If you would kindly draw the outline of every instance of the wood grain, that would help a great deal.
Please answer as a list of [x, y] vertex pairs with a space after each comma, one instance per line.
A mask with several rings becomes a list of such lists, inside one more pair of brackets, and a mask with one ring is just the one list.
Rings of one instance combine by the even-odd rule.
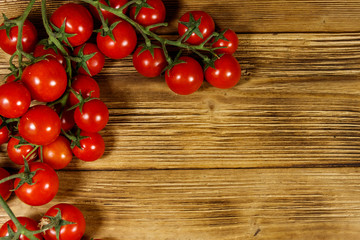
[[[242, 81], [234, 89], [226, 90], [215, 89], [205, 82], [198, 93], [188, 96], [177, 96], [170, 91], [162, 78], [148, 79], [137, 74], [132, 66], [131, 57], [118, 61], [107, 61], [104, 71], [96, 77], [101, 89], [101, 97], [110, 109], [110, 121], [103, 133], [107, 147], [105, 156], [97, 162], [89, 163], [74, 160], [68, 169], [171, 169], [194, 168], [242, 168], [263, 167], [358, 166], [359, 146], [356, 140], [359, 136], [359, 77], [360, 65], [359, 34], [240, 34], [240, 50], [235, 54], [242, 65], [243, 71]], [[0, 73], [5, 75], [7, 66], [5, 55], [1, 60]], [[0, 154], [0, 161], [8, 166], [7, 154]]]
[[[240, 1], [236, 0], [220, 1], [199, 0], [195, 1], [189, 0], [163, 0], [167, 10], [167, 17], [166, 21], [169, 22], [170, 27], [159, 30], [159, 32], [166, 33], [175, 33], [177, 30], [177, 21], [181, 15], [190, 10], [203, 10], [209, 13], [214, 19], [219, 28], [231, 28], [238, 32], [253, 32], [257, 33], [272, 32], [360, 32], [359, 20], [360, 0], [343, 1], [333, 0], [307, 0], [303, 1], [299, 0], [270, 0], [266, 1], [262, 0], [250, 0]], [[0, 12], [6, 12], [9, 17], [16, 17], [22, 8], [23, 10], [28, 2], [25, 0], [0, 0]], [[49, 14], [62, 4], [70, 1], [67, 0], [56, 0], [54, 1], [48, 1]], [[40, 9], [40, 1], [38, 1], [33, 12], [30, 17], [36, 23], [40, 23], [39, 15]], [[72, 2], [80, 2], [79, 0]]]
[[[358, 169], [352, 168], [332, 169], [273, 169], [227, 170], [127, 171], [114, 171], [72, 172], [60, 171], [59, 175], [61, 183], [58, 195], [51, 204], [40, 207], [30, 207], [20, 202], [13, 196], [9, 202], [15, 214], [30, 216], [38, 220], [51, 205], [61, 202], [73, 203], [85, 213], [87, 223], [86, 238], [95, 237], [109, 240], [122, 239], [130, 240], [173, 239], [199, 239], [214, 240], [247, 239], [330, 239], [357, 239], [360, 235], [360, 206], [359, 194], [360, 174]], [[7, 218], [0, 210], [0, 222], [4, 222]]]

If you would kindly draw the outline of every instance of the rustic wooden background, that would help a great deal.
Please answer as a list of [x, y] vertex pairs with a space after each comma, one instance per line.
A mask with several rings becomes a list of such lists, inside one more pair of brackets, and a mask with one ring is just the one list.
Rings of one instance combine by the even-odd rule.
[[[61, 184], [57, 197], [50, 203], [41, 207], [29, 207], [13, 197], [8, 201], [16, 214], [39, 218], [50, 206], [60, 202], [74, 203], [85, 213], [87, 222], [86, 236], [107, 239], [187, 239], [221, 240], [241, 239], [360, 239], [360, 161], [360, 105], [360, 0], [344, 1], [332, 0], [302, 1], [274, 0], [235, 0], [219, 1], [163, 0], [168, 9], [169, 28], [158, 30], [170, 37], [176, 33], [176, 19], [188, 10], [202, 9], [211, 14], [219, 28], [230, 27], [238, 33], [240, 45], [235, 55], [243, 68], [242, 80], [235, 88], [228, 90], [215, 89], [205, 82], [198, 92], [189, 96], [177, 96], [168, 89], [163, 78], [147, 79], [137, 74], [132, 66], [130, 57], [119, 61], [107, 61], [104, 71], [96, 78], [101, 86], [101, 97], [110, 109], [110, 122], [102, 133], [106, 141], [107, 149], [104, 157], [96, 162], [84, 163], [76, 159], [65, 169], [58, 172]], [[23, 10], [27, 0], [1, 0], [0, 11], [13, 18]], [[0, 53], [0, 75], [6, 75], [8, 57]], [[2, 166], [13, 168], [8, 159], [2, 145], [0, 160]], [[66, 1], [48, 1], [49, 13]], [[38, 2], [30, 18], [40, 24]], [[0, 223], [6, 222], [7, 216], [0, 210]]]

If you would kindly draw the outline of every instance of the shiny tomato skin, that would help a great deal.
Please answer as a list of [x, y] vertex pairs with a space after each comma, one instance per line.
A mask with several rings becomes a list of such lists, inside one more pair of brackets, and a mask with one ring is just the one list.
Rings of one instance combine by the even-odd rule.
[[[179, 21], [185, 22], [189, 22], [190, 17], [190, 13], [192, 14], [195, 20], [197, 20], [201, 18], [201, 24], [199, 25], [199, 29], [203, 36], [203, 38], [202, 38], [194, 33], [191, 34], [191, 36], [186, 42], [193, 45], [198, 45], [205, 41], [214, 31], [215, 29], [215, 24], [211, 16], [205, 12], [203, 11], [191, 11], [186, 13], [181, 17], [180, 17]], [[188, 29], [186, 26], [179, 22], [178, 25], [178, 32], [180, 36], [184, 35], [187, 31]]]
[[[95, 98], [99, 98], [100, 96], [100, 89], [98, 84], [94, 79], [89, 76], [81, 74], [78, 74], [78, 75], [74, 77], [72, 82], [71, 87], [75, 92], [79, 93], [81, 92], [83, 98], [91, 97]], [[69, 98], [69, 105], [72, 106], [78, 103], [79, 103], [79, 101], [73, 93], [70, 93]]]
[[33, 99], [42, 102], [51, 102], [56, 100], [62, 96], [66, 89], [67, 85], [67, 77], [66, 72], [64, 68], [57, 60], [53, 59], [46, 59], [33, 64], [25, 68], [21, 79], [24, 84], [30, 92]]
[[[45, 49], [45, 45], [41, 44], [37, 44], [33, 53], [34, 57], [38, 57], [43, 56], [47, 54], [50, 54], [46, 57], [49, 59], [52, 58], [57, 60], [65, 69], [66, 65], [66, 60], [60, 50], [55, 51], [54, 49], [50, 48]], [[69, 53], [69, 49], [64, 46], [65, 50]]]
[[38, 148], [38, 153], [40, 157], [42, 152], [42, 156], [43, 162], [47, 164], [51, 167], [56, 170], [65, 168], [70, 162], [71, 161], [73, 156], [69, 140], [63, 136], [59, 135], [57, 139], [53, 142], [47, 145], [44, 145], [42, 150]]
[[[86, 61], [86, 64], [90, 73], [90, 77], [96, 75], [101, 72], [104, 66], [105, 62], [105, 57], [102, 52], [98, 49], [97, 45], [92, 43], [86, 43], [83, 45], [79, 46], [75, 48], [73, 54], [78, 57], [78, 54], [82, 46], [84, 46], [83, 50], [83, 54], [86, 55], [96, 53], [92, 58]], [[83, 67], [79, 67], [78, 73], [86, 75], [89, 75]], [[77, 63], [73, 62], [73, 66], [75, 67]]]
[[[12, 192], [11, 190], [13, 189], [13, 180], [10, 180], [0, 184], [0, 194], [2, 198], [6, 201], [10, 196]], [[6, 170], [4, 168], [0, 168], [0, 180], [2, 179], [10, 176], [10, 173]]]
[[233, 30], [229, 29], [227, 29], [224, 34], [224, 36], [227, 40], [220, 39], [213, 43], [212, 44], [212, 48], [223, 47], [223, 48], [215, 50], [215, 51], [217, 54], [221, 54], [226, 53], [231, 54], [235, 53], [238, 47], [238, 42], [239, 42], [238, 38], [236, 34]]
[[142, 7], [137, 16], [135, 18], [136, 6], [132, 6], [130, 9], [130, 18], [134, 20], [138, 23], [143, 26], [149, 26], [154, 24], [163, 23], [165, 20], [166, 14], [166, 10], [164, 4], [162, 0], [147, 0], [146, 3], [150, 5], [152, 8], [150, 8]]
[[[22, 45], [23, 51], [27, 53], [31, 53], [34, 49], [37, 42], [37, 31], [35, 27], [29, 20], [25, 20], [22, 33]], [[19, 27], [15, 26], [11, 28], [10, 33], [10, 37], [9, 39], [7, 35], [5, 29], [0, 30], [0, 48], [7, 53], [11, 55], [15, 53], [16, 49], [17, 42], [18, 36], [18, 28]]]
[[[121, 19], [117, 16], [101, 8], [101, 11], [105, 20], [108, 20], [108, 22], [113, 22]], [[127, 3], [129, 1], [127, 0], [110, 0], [110, 7], [117, 9], [121, 7]], [[100, 17], [97, 10], [94, 6], [90, 5], [89, 4], [89, 8], [94, 17], [99, 21], [100, 21]], [[99, 0], [99, 2], [107, 6], [109, 6], [108, 5], [105, 0]], [[126, 8], [122, 11], [125, 15], [128, 9], [128, 8]]]
[[[16, 138], [15, 137], [11, 137], [8, 143], [7, 148], [7, 153], [10, 160], [16, 164], [20, 165], [24, 165], [24, 157], [29, 162], [31, 162], [37, 158], [37, 154], [36, 151], [29, 156], [28, 156], [30, 152], [33, 151], [34, 147], [30, 145], [23, 145], [18, 148], [15, 148], [15, 146], [19, 144], [20, 141]], [[27, 155], [28, 157], [26, 158]]]
[[103, 129], [106, 125], [109, 119], [109, 112], [107, 107], [104, 102], [98, 99], [93, 99], [83, 104], [82, 111], [80, 111], [79, 107], [76, 108], [74, 114], [74, 119], [76, 124], [80, 129], [85, 131], [88, 132], [97, 132]]
[[75, 156], [81, 160], [86, 161], [94, 161], [100, 158], [104, 153], [105, 149], [105, 145], [104, 141], [102, 137], [99, 133], [93, 133], [89, 132], [81, 131], [80, 136], [86, 136], [89, 138], [82, 139], [80, 142], [81, 150], [79, 147], [75, 146], [72, 150]]
[[113, 30], [112, 32], [114, 36], [115, 41], [112, 40], [110, 36], [104, 36], [106, 37], [101, 36], [101, 32], [97, 34], [97, 45], [101, 52], [106, 56], [112, 59], [121, 59], [131, 54], [135, 48], [137, 44], [137, 36], [135, 31], [133, 27], [128, 23], [124, 21], [120, 21]]
[[[17, 217], [21, 225], [25, 226], [25, 228], [31, 231], [35, 231], [39, 230], [38, 223], [34, 220], [30, 218], [26, 217]], [[13, 222], [12, 220], [9, 220], [3, 224], [0, 229], [0, 237], [3, 237], [8, 236], [8, 224], [14, 232], [17, 232], [17, 228]], [[29, 238], [28, 238], [22, 234], [21, 234], [19, 238], [17, 239], [22, 240], [29, 240]], [[40, 240], [41, 240], [44, 238], [40, 235], [42, 234], [36, 234], [35, 237]]]
[[160, 48], [154, 48], [154, 56], [152, 56], [151, 52], [148, 50], [143, 51], [140, 55], [139, 53], [143, 48], [143, 46], [139, 46], [136, 50], [133, 55], [133, 64], [136, 70], [141, 74], [146, 77], [154, 77], [159, 76], [167, 65], [166, 56], [165, 58], [164, 51]]
[[[33, 162], [28, 164], [31, 172], [37, 170], [37, 171], [33, 178], [33, 185], [28, 185], [30, 184], [25, 183], [14, 192], [20, 200], [25, 203], [32, 206], [40, 206], [45, 204], [49, 202], [54, 198], [58, 191], [59, 184], [59, 180], [57, 175], [54, 169], [49, 166], [48, 164], [39, 162]], [[16, 178], [14, 182], [14, 189], [19, 185], [20, 179]], [[24, 167], [20, 169], [19, 173], [24, 172]]]
[[194, 59], [190, 57], [184, 56], [178, 59], [184, 61], [184, 63], [177, 64], [170, 69], [165, 72], [165, 79], [167, 84], [172, 91], [178, 94], [183, 95], [187, 95], [193, 93], [199, 89], [202, 84], [204, 78], [203, 74], [203, 70], [200, 64]]
[[90, 37], [92, 33], [93, 29], [93, 19], [89, 11], [83, 6], [79, 4], [73, 3], [66, 3], [55, 10], [50, 19], [50, 22], [54, 24], [56, 27], [60, 28], [65, 20], [66, 20], [65, 32], [71, 34], [77, 34], [68, 38], [68, 40], [71, 46], [74, 47], [78, 46], [86, 42]]
[[41, 145], [46, 145], [52, 142], [59, 136], [61, 129], [61, 124], [60, 119], [56, 112], [51, 108], [45, 105], [37, 105], [30, 108], [21, 118], [18, 125], [18, 128], [20, 136], [30, 143]]
[[69, 110], [65, 109], [61, 115], [60, 119], [61, 123], [61, 129], [65, 131], [66, 132], [70, 130], [74, 127], [75, 123], [74, 118], [74, 110]]
[[[0, 130], [0, 145], [4, 144], [4, 143], [8, 142], [10, 135], [9, 129], [5, 126], [3, 126]], [[3, 122], [0, 118], [0, 124], [4, 123]]]
[[215, 69], [211, 67], [208, 67], [205, 71], [205, 79], [212, 85], [218, 88], [225, 89], [227, 89], [233, 87], [240, 81], [241, 75], [241, 69], [240, 65], [236, 59], [235, 57], [234, 57], [230, 54], [225, 54], [215, 61]]
[[28, 109], [30, 105], [31, 101], [31, 97], [30, 92], [24, 85], [19, 82], [9, 82], [0, 86], [0, 115], [7, 118], [17, 118], [23, 115]]
[[[46, 219], [46, 216], [56, 216], [60, 209], [62, 219], [70, 222], [77, 223], [75, 224], [70, 224], [61, 226], [60, 231], [59, 240], [80, 240], [85, 232], [86, 224], [85, 219], [81, 211], [76, 207], [70, 204], [61, 203], [51, 207], [45, 214], [44, 218]], [[47, 240], [57, 240], [55, 228], [50, 228], [52, 229], [47, 230], [43, 233], [43, 237]]]

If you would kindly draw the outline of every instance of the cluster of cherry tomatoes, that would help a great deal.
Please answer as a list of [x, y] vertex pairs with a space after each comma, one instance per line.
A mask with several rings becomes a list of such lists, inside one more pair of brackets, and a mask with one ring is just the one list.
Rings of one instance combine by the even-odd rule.
[[[11, 56], [11, 62], [15, 55], [24, 55], [30, 61], [20, 62], [17, 69], [10, 61], [12, 73], [0, 87], [0, 144], [7, 143], [7, 152], [10, 160], [19, 165], [24, 165], [18, 172], [27, 176], [0, 184], [0, 193], [5, 200], [9, 198], [12, 188], [20, 200], [32, 206], [39, 206], [50, 202], [58, 192], [59, 180], [55, 170], [65, 168], [74, 156], [83, 161], [94, 161], [100, 158], [105, 150], [104, 140], [99, 133], [106, 125], [109, 119], [109, 110], [100, 99], [100, 89], [93, 77], [102, 71], [106, 57], [119, 60], [132, 54], [133, 65], [140, 74], [147, 77], [155, 77], [164, 73], [167, 86], [177, 94], [186, 95], [193, 93], [199, 89], [205, 79], [213, 86], [224, 89], [231, 88], [239, 82], [241, 75], [240, 65], [233, 55], [238, 46], [238, 38], [230, 28], [216, 34], [214, 22], [210, 15], [203, 11], [191, 11], [184, 14], [179, 20], [178, 29], [179, 37], [177, 41], [160, 41], [160, 44], [153, 44], [149, 39], [139, 46], [135, 29], [153, 38], [152, 31], [160, 26], [165, 20], [166, 10], [162, 0], [151, 0], [135, 1], [131, 4], [126, 0], [99, 0], [100, 5], [89, 4], [89, 10], [83, 5], [72, 3], [65, 4], [56, 9], [50, 18], [51, 35], [57, 39], [57, 44], [49, 39], [38, 41], [36, 27], [27, 19], [23, 25], [20, 50], [18, 44], [18, 25], [9, 23], [0, 27], [0, 48]], [[77, 208], [68, 204], [58, 204], [49, 209], [41, 223], [61, 213], [60, 218], [71, 223], [61, 226], [60, 239], [76, 240], [81, 238], [85, 231], [85, 219]], [[166, 49], [166, 44], [182, 47], [194, 51], [204, 62], [203, 67], [195, 57], [186, 55], [172, 59]], [[19, 222], [30, 230], [38, 229], [38, 225], [34, 220], [24, 217], [18, 217]], [[57, 232], [53, 228], [35, 236], [39, 239], [57, 239]], [[94, 31], [93, 17], [103, 23], [102, 27], [97, 31], [96, 43], [88, 42]], [[16, 231], [14, 223], [10, 220], [0, 228], [0, 236], [8, 236], [8, 224], [12, 230]], [[104, 9], [108, 7], [115, 9], [122, 9], [122, 18]], [[5, 169], [0, 168], [0, 180], [10, 175]]]

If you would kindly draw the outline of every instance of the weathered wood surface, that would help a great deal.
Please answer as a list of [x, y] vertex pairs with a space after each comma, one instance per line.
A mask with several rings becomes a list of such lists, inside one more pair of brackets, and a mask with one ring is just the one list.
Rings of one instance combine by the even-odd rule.
[[[58, 195], [52, 203], [41, 207], [30, 207], [20, 202], [13, 196], [9, 202], [16, 214], [30, 216], [37, 220], [53, 204], [60, 202], [76, 204], [86, 215], [88, 237], [94, 236], [110, 240], [127, 239], [125, 240], [194, 239], [218, 240], [223, 239], [290, 239], [294, 240], [313, 239], [337, 240], [342, 239], [359, 239], [360, 203], [359, 197], [360, 174], [358, 169], [350, 168], [334, 169], [278, 169], [226, 170], [181, 170], [165, 171], [161, 170], [139, 171], [117, 171], [69, 172], [63, 171], [59, 173], [61, 183]], [[0, 218], [4, 220], [4, 213], [0, 212]]]
[[[340, 239], [360, 239], [359, 189], [360, 179], [359, 171], [360, 95], [359, 1], [287, 1], [283, 0], [253, 1], [210, 1], [164, 1], [169, 8], [170, 28], [159, 31], [165, 34], [174, 34], [176, 18], [189, 9], [204, 9], [213, 16], [219, 27], [230, 27], [237, 31], [240, 42], [239, 50], [235, 55], [242, 65], [242, 80], [235, 88], [228, 90], [215, 89], [205, 82], [199, 92], [189, 96], [177, 96], [170, 91], [162, 78], [146, 79], [135, 72], [130, 57], [119, 61], [107, 60], [105, 70], [95, 79], [100, 83], [101, 97], [110, 109], [110, 122], [103, 132], [107, 147], [105, 156], [96, 162], [86, 163], [76, 159], [64, 170], [59, 171], [61, 183], [59, 194], [53, 202], [41, 207], [30, 207], [23, 204], [13, 196], [9, 202], [17, 215], [31, 216], [38, 219], [47, 208], [59, 202], [73, 203], [82, 209], [87, 218], [87, 236], [108, 239]], [[14, 17], [25, 5], [26, 1], [0, 1], [0, 11]], [[0, 78], [6, 74], [8, 56], [0, 52]], [[1, 166], [15, 168], [10, 164], [2, 145], [0, 155]], [[49, 1], [49, 12], [66, 1]], [[38, 9], [30, 17], [39, 23]], [[0, 210], [0, 224], [8, 218]]]

